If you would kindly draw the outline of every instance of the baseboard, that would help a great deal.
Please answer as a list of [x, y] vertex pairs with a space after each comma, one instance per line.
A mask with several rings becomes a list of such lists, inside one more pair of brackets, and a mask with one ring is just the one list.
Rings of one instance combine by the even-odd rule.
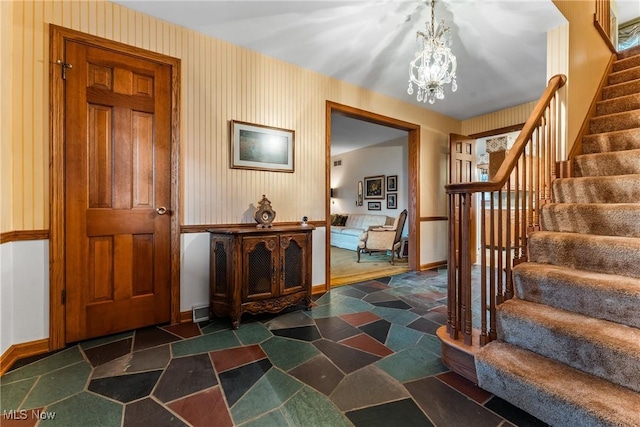
[[18, 360], [31, 356], [42, 354], [49, 352], [49, 338], [42, 339], [24, 343], [11, 345], [0, 357], [0, 376], [4, 375]]
[[192, 311], [190, 310], [188, 311], [180, 312], [180, 323], [187, 323], [192, 322], [193, 317], [192, 315]]
[[441, 267], [446, 267], [447, 265], [447, 260], [441, 260], [443, 261], [438, 261], [420, 265], [420, 271], [435, 269]]

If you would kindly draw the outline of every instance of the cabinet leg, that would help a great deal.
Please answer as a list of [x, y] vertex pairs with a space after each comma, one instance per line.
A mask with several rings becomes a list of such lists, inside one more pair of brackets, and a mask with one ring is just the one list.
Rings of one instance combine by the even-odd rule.
[[312, 302], [311, 298], [305, 298], [305, 310], [307, 311], [311, 311], [312, 306]]
[[240, 322], [240, 317], [239, 315], [236, 319], [232, 319], [232, 326], [234, 330], [237, 330], [239, 328]]

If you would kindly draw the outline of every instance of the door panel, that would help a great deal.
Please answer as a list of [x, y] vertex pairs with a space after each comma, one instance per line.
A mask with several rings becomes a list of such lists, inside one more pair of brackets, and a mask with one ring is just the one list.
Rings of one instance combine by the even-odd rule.
[[[450, 134], [450, 183], [455, 183], [470, 182], [475, 180], [475, 167], [476, 163], [475, 158], [475, 140], [467, 136], [455, 134]], [[471, 264], [476, 263], [476, 222], [475, 207], [471, 198], [470, 237], [471, 257]], [[459, 210], [456, 205], [454, 220], [458, 221]], [[458, 241], [457, 234], [454, 241]]]
[[[171, 70], [170, 66], [68, 40], [65, 43], [66, 61], [73, 64], [73, 69], [67, 72], [65, 87], [65, 199], [66, 343], [170, 321], [171, 315], [170, 306], [171, 260], [170, 256], [171, 170]], [[155, 210], [164, 206], [170, 213], [163, 215]]]

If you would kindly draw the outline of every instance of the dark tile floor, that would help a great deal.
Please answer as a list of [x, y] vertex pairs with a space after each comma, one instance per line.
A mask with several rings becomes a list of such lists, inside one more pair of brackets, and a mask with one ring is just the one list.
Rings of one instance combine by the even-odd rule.
[[39, 425], [64, 426], [258, 426], [262, 427], [305, 426], [540, 426], [540, 421], [482, 390], [443, 366], [440, 359], [440, 344], [434, 332], [446, 319], [446, 276], [443, 271], [407, 273], [337, 288], [317, 299], [311, 312], [296, 308], [279, 315], [245, 316], [239, 329], [234, 331], [226, 318], [203, 323], [148, 328], [81, 343], [32, 362], [24, 361], [0, 379], [0, 402], [2, 427]]

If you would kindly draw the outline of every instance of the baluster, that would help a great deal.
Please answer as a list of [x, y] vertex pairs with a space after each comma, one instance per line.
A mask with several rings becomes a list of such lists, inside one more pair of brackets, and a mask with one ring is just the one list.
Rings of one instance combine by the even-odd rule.
[[456, 305], [457, 295], [456, 291], [457, 287], [456, 273], [458, 264], [456, 258], [456, 247], [457, 243], [455, 238], [457, 223], [455, 215], [456, 211], [455, 207], [457, 194], [449, 194], [449, 227], [448, 225], [450, 239], [447, 272], [448, 293], [447, 306], [447, 332], [452, 339], [457, 339], [457, 320]]
[[490, 193], [483, 192], [481, 202], [481, 223], [480, 227], [481, 249], [481, 256], [480, 254], [481, 262], [480, 282], [481, 290], [481, 324], [480, 345], [484, 345], [489, 342], [487, 332], [487, 322], [485, 312], [486, 308], [487, 288], [487, 278], [486, 269], [487, 265], [486, 256], [487, 249], [486, 240], [486, 214], [485, 195]]

